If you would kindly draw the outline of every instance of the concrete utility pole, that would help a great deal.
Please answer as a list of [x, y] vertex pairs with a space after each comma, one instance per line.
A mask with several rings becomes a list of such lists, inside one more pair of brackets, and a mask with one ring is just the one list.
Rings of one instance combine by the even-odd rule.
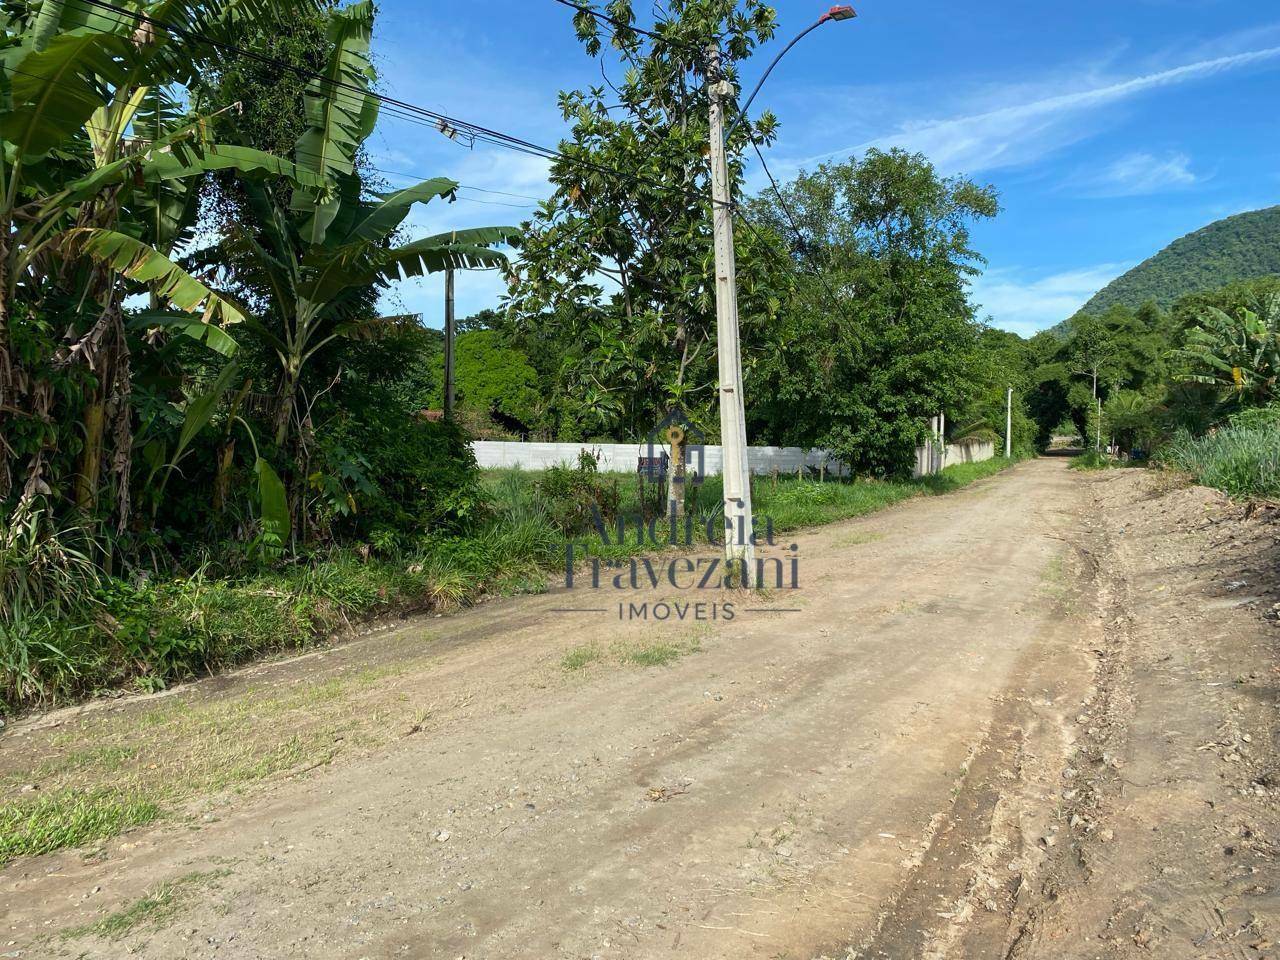
[[447, 420], [452, 420], [454, 416], [455, 396], [455, 379], [454, 375], [455, 357], [455, 271], [451, 268], [445, 272], [445, 327], [444, 368], [445, 385], [444, 390], [444, 415]]
[[938, 418], [938, 457], [936, 473], [940, 475], [944, 471], [946, 463], [947, 446], [945, 437], [946, 425], [945, 412], [940, 412]]
[[719, 402], [722, 444], [726, 562], [744, 564], [746, 587], [755, 585], [755, 561], [753, 518], [742, 384], [732, 203], [724, 130], [724, 100], [733, 94], [732, 84], [720, 76], [721, 52], [714, 44], [709, 50], [710, 138], [713, 210], [719, 376]]
[[1007, 392], [1007, 407], [1006, 432], [1005, 455], [1006, 459], [1011, 459], [1012, 441], [1012, 403], [1013, 389], [1010, 385]]

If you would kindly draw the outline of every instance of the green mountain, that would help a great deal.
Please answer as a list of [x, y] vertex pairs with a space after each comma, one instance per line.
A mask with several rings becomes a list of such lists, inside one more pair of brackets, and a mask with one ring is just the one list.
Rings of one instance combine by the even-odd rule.
[[1167, 311], [1181, 297], [1187, 294], [1217, 289], [1231, 282], [1280, 273], [1280, 205], [1222, 219], [1175, 241], [1163, 250], [1103, 288], [1082, 308], [1081, 313], [1099, 315], [1117, 303], [1136, 309], [1148, 301], [1154, 301]]

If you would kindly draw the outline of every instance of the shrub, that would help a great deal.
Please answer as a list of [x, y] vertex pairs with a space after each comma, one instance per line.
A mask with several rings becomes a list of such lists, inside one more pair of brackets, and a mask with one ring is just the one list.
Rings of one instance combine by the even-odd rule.
[[[473, 452], [464, 433], [454, 424], [424, 420], [395, 404], [381, 405], [373, 402], [356, 412], [344, 411], [329, 421], [321, 438], [322, 459], [321, 472], [326, 477], [347, 479], [333, 488], [329, 498], [340, 500], [347, 491], [353, 493], [353, 507], [346, 520], [359, 535], [380, 528], [410, 533], [436, 527], [455, 528], [484, 514], [486, 505]], [[359, 463], [353, 464], [349, 451], [360, 450]]]
[[1108, 469], [1114, 465], [1110, 457], [1096, 450], [1090, 450], [1072, 458], [1070, 462], [1070, 468], [1078, 470], [1103, 470]]
[[1191, 474], [1199, 483], [1214, 487], [1234, 496], [1280, 496], [1280, 432], [1274, 422], [1258, 424], [1249, 422], [1251, 418], [1263, 419], [1264, 415], [1255, 411], [1238, 421], [1197, 438], [1185, 432], [1178, 433], [1160, 452], [1157, 459], [1165, 466]]
[[101, 582], [101, 572], [91, 557], [99, 549], [82, 527], [57, 525], [39, 502], [29, 501], [20, 504], [8, 523], [0, 529], [0, 699], [14, 703], [34, 696], [47, 687], [68, 685], [78, 676], [82, 663], [100, 656], [89, 641], [90, 626], [101, 609], [95, 593]]
[[535, 481], [535, 490], [545, 504], [552, 521], [562, 533], [572, 535], [590, 530], [593, 526], [596, 510], [602, 520], [609, 524], [618, 514], [621, 503], [621, 492], [617, 478], [608, 478], [600, 475], [598, 457], [583, 449], [576, 467], [557, 466], [549, 468]]

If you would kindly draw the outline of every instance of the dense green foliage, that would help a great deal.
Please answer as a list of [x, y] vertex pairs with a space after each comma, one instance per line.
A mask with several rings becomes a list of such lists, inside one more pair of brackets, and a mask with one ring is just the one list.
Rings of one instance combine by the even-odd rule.
[[[414, 380], [386, 362], [424, 344], [417, 322], [376, 316], [379, 293], [392, 278], [451, 268], [499, 267], [507, 260], [488, 246], [508, 236], [510, 228], [474, 229], [418, 239], [399, 236], [412, 205], [451, 195], [457, 184], [441, 178], [391, 193], [376, 193], [361, 172], [361, 152], [378, 116], [369, 54], [374, 8], [367, 0], [337, 10], [318, 0], [134, 0], [127, 15], [99, 15], [71, 3], [10, 4], [3, 22], [6, 95], [0, 109], [6, 161], [0, 168], [0, 470], [0, 661], [5, 701], [18, 704], [55, 691], [83, 691], [141, 674], [161, 680], [218, 664], [222, 641], [188, 637], [166, 613], [167, 598], [208, 571], [239, 579], [285, 561], [295, 565], [359, 536], [390, 542], [428, 533], [448, 538], [480, 509], [475, 463], [458, 428], [418, 418]], [[325, 79], [267, 77], [259, 60], [221, 56], [220, 41], [253, 44]], [[231, 109], [235, 98], [253, 97], [247, 112]]]
[[1280, 408], [1272, 407], [1236, 416], [1225, 426], [1197, 438], [1184, 431], [1179, 433], [1162, 449], [1159, 459], [1165, 466], [1188, 473], [1200, 483], [1218, 488], [1234, 496], [1280, 497]]
[[859, 471], [898, 476], [909, 470], [930, 416], [942, 410], [957, 414], [976, 399], [975, 385], [984, 364], [981, 335], [966, 297], [965, 282], [981, 260], [969, 244], [969, 225], [975, 220], [996, 215], [995, 191], [964, 180], [944, 180], [924, 158], [899, 151], [871, 151], [862, 160], [824, 166], [801, 176], [776, 199], [766, 195], [753, 210], [776, 235], [788, 237], [789, 256], [799, 263], [816, 265], [815, 275], [802, 275], [780, 322], [764, 332], [764, 344], [748, 367], [749, 433], [779, 444], [828, 448]]
[[1212, 291], [1232, 282], [1280, 274], [1280, 205], [1225, 218], [1181, 238], [1110, 284], [1094, 296], [1082, 309], [1082, 314], [1101, 315], [1117, 304], [1134, 310], [1151, 301], [1167, 312], [1186, 295]]
[[[455, 385], [456, 401], [461, 411], [469, 411], [502, 427], [516, 435], [527, 435], [540, 421], [543, 415], [543, 392], [537, 371], [523, 352], [509, 344], [502, 334], [493, 330], [474, 330], [457, 335], [455, 351]], [[435, 367], [435, 382], [441, 385], [433, 394], [433, 405], [442, 409], [443, 357], [441, 353]]]

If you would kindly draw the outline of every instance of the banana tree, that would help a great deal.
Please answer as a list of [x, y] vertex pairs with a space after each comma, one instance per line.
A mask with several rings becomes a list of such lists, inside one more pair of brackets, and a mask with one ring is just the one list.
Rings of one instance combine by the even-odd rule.
[[375, 7], [367, 0], [331, 14], [327, 36], [330, 48], [323, 81], [313, 81], [306, 93], [307, 128], [296, 144], [294, 162], [299, 171], [324, 178], [331, 186], [323, 191], [296, 189], [287, 208], [268, 181], [246, 183], [247, 200], [253, 216], [214, 246], [191, 258], [194, 263], [224, 270], [228, 281], [245, 289], [269, 292], [269, 304], [260, 317], [246, 320], [243, 329], [259, 338], [279, 359], [278, 389], [272, 426], [276, 445], [284, 448], [300, 422], [298, 393], [309, 362], [336, 339], [374, 337], [384, 322], [370, 312], [372, 293], [395, 279], [449, 269], [500, 268], [508, 261], [490, 245], [512, 240], [519, 233], [515, 227], [488, 227], [454, 231], [395, 245], [395, 236], [415, 204], [454, 196], [458, 183], [436, 178], [385, 195], [366, 192], [356, 168], [356, 156], [377, 122], [378, 101], [369, 91], [375, 73], [368, 59]]
[[1189, 365], [1190, 371], [1184, 379], [1188, 382], [1213, 385], [1221, 387], [1230, 402], [1244, 406], [1265, 404], [1277, 398], [1280, 379], [1280, 295], [1271, 295], [1251, 309], [1243, 308], [1233, 316], [1217, 308], [1210, 308], [1200, 316], [1197, 326], [1188, 331], [1184, 347], [1175, 354]]
[[[124, 276], [146, 284], [156, 305], [195, 315], [174, 327], [227, 354], [235, 347], [224, 327], [241, 319], [240, 311], [168, 257], [193, 212], [188, 204], [180, 211], [171, 200], [211, 170], [235, 169], [245, 174], [282, 175], [319, 189], [321, 178], [261, 152], [207, 142], [204, 118], [181, 116], [171, 89], [190, 81], [211, 52], [198, 46], [197, 35], [229, 35], [241, 18], [312, 4], [311, 0], [165, 0], [155, 3], [123, 2], [124, 12], [66, 0], [11, 5], [0, 20], [0, 140], [0, 426], [15, 416], [34, 422], [55, 423], [55, 396], [47, 370], [22, 368], [10, 351], [11, 313], [16, 302], [48, 314], [51, 294], [83, 306], [61, 321], [66, 334], [50, 347], [52, 371], [80, 368], [89, 386], [82, 409], [82, 448], [74, 499], [86, 509], [94, 504], [108, 434], [115, 447], [109, 467], [117, 479], [119, 523], [127, 520], [131, 431], [129, 352], [122, 306]], [[56, 439], [48, 430], [26, 465], [25, 496], [48, 490], [43, 467]], [[8, 493], [16, 450], [0, 444], [0, 497]]]

